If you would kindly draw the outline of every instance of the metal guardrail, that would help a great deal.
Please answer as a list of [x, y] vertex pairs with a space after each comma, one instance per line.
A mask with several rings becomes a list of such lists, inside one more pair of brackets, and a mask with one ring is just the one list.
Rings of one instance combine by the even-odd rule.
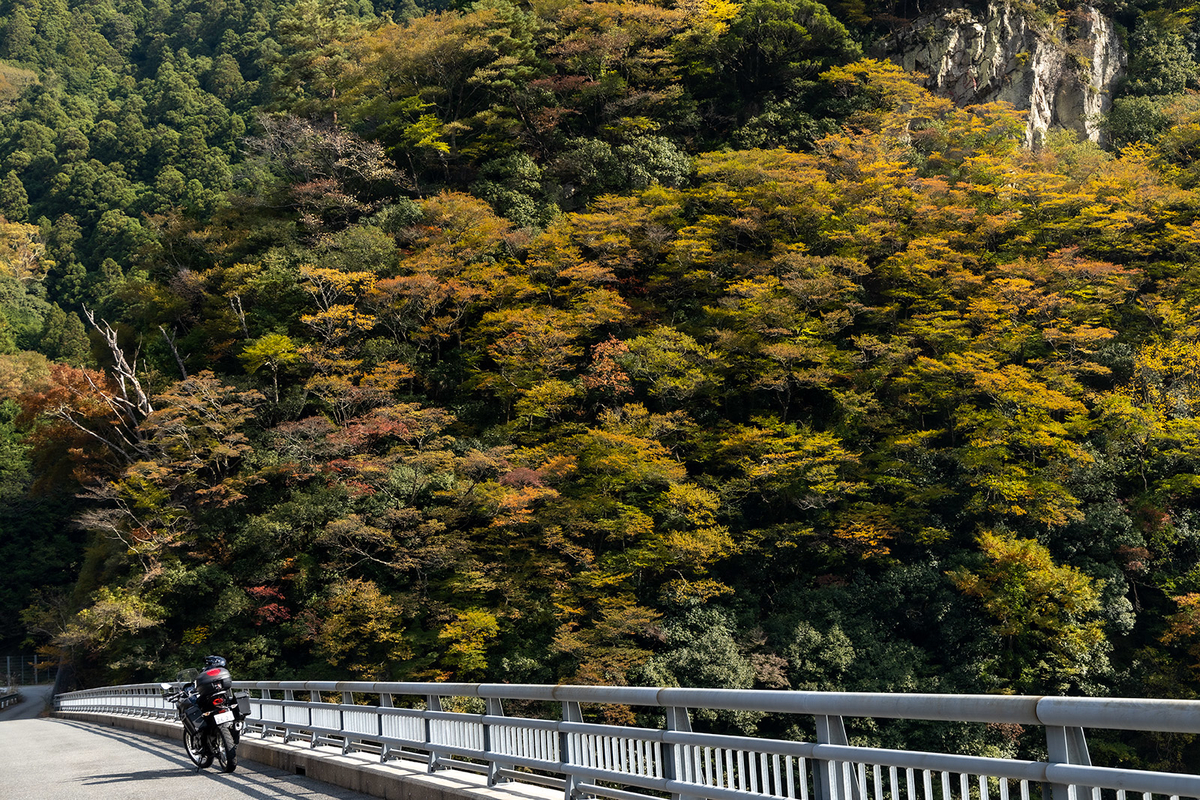
[[3, 709], [15, 704], [20, 701], [20, 695], [15, 692], [5, 692], [0, 689], [0, 709]]
[[[541, 685], [332, 682], [234, 682], [234, 688], [252, 692], [251, 729], [259, 735], [375, 753], [381, 761], [415, 758], [431, 771], [449, 767], [486, 774], [490, 785], [512, 780], [563, 789], [565, 800], [587, 797], [633, 800], [669, 795], [675, 800], [1013, 800], [1124, 800], [1139, 792], [1144, 800], [1159, 796], [1200, 798], [1200, 775], [1092, 766], [1084, 732], [1091, 728], [1200, 734], [1200, 701], [917, 694], [880, 694]], [[1044, 728], [1048, 760], [1035, 761], [849, 746], [843, 719], [848, 717], [1019, 724]], [[816, 719], [817, 742], [802, 742], [693, 732], [688, 709], [734, 710], [807, 715]], [[156, 683], [85, 690], [56, 696], [55, 709], [175, 719]], [[665, 725], [657, 729], [584, 722], [582, 704], [613, 704], [664, 709]], [[505, 716], [504, 701], [543, 701], [562, 709], [556, 719]], [[476, 698], [485, 713], [445, 711], [442, 698]], [[420, 708], [398, 707], [396, 700], [418, 697]]]

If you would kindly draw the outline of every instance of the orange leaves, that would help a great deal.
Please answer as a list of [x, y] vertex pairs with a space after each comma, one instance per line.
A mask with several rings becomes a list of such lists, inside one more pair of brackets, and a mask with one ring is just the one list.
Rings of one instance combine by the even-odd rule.
[[836, 547], [863, 560], [887, 556], [890, 552], [890, 543], [899, 531], [896, 526], [881, 513], [852, 515], [836, 524], [829, 533]]
[[1187, 651], [1194, 661], [1189, 665], [1192, 671], [1200, 670], [1200, 593], [1187, 593], [1173, 598], [1178, 610], [1167, 617], [1167, 627], [1160, 640], [1166, 644], [1184, 644], [1188, 646]]

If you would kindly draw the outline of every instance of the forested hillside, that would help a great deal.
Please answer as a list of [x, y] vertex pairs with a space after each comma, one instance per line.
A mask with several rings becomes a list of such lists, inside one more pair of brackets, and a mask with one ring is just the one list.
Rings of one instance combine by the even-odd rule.
[[[617, 683], [874, 691], [1069, 693], [1195, 697], [1200, 686], [1200, 125], [1193, 27], [1183, 8], [1145, 4], [1106, 9], [1125, 26], [1136, 74], [1114, 106], [1110, 150], [1059, 133], [1034, 152], [1023, 147], [1025, 121], [1007, 106], [953, 107], [891, 65], [863, 57], [871, 41], [918, 12], [903, 5], [803, 0], [546, 0], [424, 4], [15, 0], [0, 5], [0, 468], [1, 640], [11, 649], [26, 641], [68, 660], [86, 683], [155, 679], [217, 651], [241, 677]], [[1142, 752], [1096, 742], [1106, 760], [1188, 761], [1188, 743]], [[1012, 751], [1021, 736], [1000, 728], [959, 744], [974, 752]], [[1031, 5], [1049, 37], [1070, 17]], [[762, 721], [738, 715], [709, 724], [750, 732]]]

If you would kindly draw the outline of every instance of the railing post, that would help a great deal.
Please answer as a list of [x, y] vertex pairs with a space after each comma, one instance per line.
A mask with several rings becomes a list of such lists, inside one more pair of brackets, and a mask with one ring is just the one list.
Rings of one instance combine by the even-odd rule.
[[[346, 729], [345, 712], [340, 707], [338, 710], [338, 726], [343, 738], [342, 754], [347, 754], [351, 748], [351, 743], [349, 733]], [[353, 693], [348, 691], [342, 691], [342, 706], [349, 706], [354, 704], [353, 697]]]
[[[384, 713], [381, 711], [378, 715], [378, 733], [381, 743], [380, 763], [387, 763], [390, 751], [390, 743], [383, 741], [384, 733]], [[391, 693], [382, 692], [380, 695], [380, 708], [394, 708], [393, 701]]]
[[[814, 764], [813, 776], [815, 792], [818, 800], [851, 800], [847, 793], [840, 762], [821, 760]], [[848, 745], [843, 718], [839, 716], [816, 715], [817, 744]]]
[[[260, 703], [260, 714], [262, 717], [262, 729], [260, 738], [266, 739], [268, 732], [268, 721], [266, 720], [267, 708], [266, 704]], [[271, 689], [261, 689], [260, 700], [271, 700]], [[285, 733], [286, 736], [286, 728]]]
[[[505, 769], [510, 770], [514, 768], [513, 763], [503, 763], [494, 759], [493, 755], [495, 751], [490, 723], [483, 723], [483, 747], [488, 759], [488, 785], [493, 786], [502, 782], [507, 782], [512, 779], [501, 777], [500, 772]], [[486, 701], [486, 715], [500, 717], [504, 716], [503, 705], [501, 699], [488, 697]]]
[[[681, 746], [673, 743], [663, 742], [662, 758], [663, 762], [663, 777], [668, 780], [682, 780], [684, 773], [680, 762]], [[687, 707], [668, 707], [664, 709], [666, 713], [666, 731], [693, 732]], [[680, 793], [672, 792], [672, 800], [700, 800], [699, 795], [687, 795]]]
[[[1084, 730], [1080, 727], [1046, 726], [1046, 733], [1048, 756], [1048, 762], [1086, 766], [1091, 766]], [[1060, 784], [1049, 784], [1050, 793], [1043, 791], [1044, 797], [1048, 794], [1054, 800], [1076, 800], [1077, 794], [1076, 785]]]
[[[427, 714], [424, 718], [424, 734], [425, 742], [429, 750], [429, 758], [427, 772], [432, 773], [438, 769], [438, 752], [433, 743], [432, 732], [432, 720]], [[439, 695], [427, 695], [427, 712], [440, 712], [443, 710]]]
[[[576, 756], [571, 745], [571, 736], [565, 731], [559, 731], [559, 753], [561, 770], [565, 777], [565, 789], [564, 800], [575, 800], [579, 780], [571, 768], [576, 761]], [[583, 723], [583, 718], [579, 702], [565, 701], [562, 704], [562, 721], [567, 722]]]

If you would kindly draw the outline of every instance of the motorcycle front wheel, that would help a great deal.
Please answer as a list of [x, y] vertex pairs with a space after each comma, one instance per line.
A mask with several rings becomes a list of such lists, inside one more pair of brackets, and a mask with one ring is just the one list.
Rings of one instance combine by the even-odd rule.
[[204, 746], [203, 735], [199, 733], [190, 733], [185, 730], [184, 735], [184, 743], [188, 756], [198, 769], [202, 769], [210, 766], [213, 760], [213, 755], [211, 751]]
[[235, 770], [237, 765], [236, 746], [232, 732], [228, 726], [220, 726], [214, 736], [213, 747], [220, 768], [223, 772], [231, 773]]

